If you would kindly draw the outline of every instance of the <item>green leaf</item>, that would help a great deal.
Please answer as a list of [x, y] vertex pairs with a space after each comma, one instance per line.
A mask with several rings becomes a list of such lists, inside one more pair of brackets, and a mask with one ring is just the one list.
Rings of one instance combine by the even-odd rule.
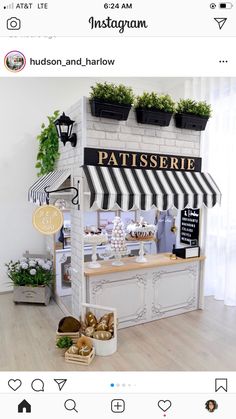
[[41, 126], [41, 133], [36, 137], [39, 142], [39, 146], [37, 156], [37, 161], [35, 167], [40, 169], [38, 176], [46, 174], [54, 170], [56, 162], [60, 155], [58, 151], [59, 149], [59, 142], [56, 129], [54, 123], [56, 119], [57, 119], [59, 115], [59, 111], [57, 109], [52, 116], [47, 116], [48, 122], [47, 126], [43, 123]]
[[187, 113], [199, 116], [211, 117], [212, 113], [211, 105], [206, 103], [205, 101], [201, 101], [197, 102], [191, 99], [180, 99], [179, 103], [178, 101], [176, 112], [179, 113]]
[[113, 103], [115, 103], [127, 105], [132, 105], [134, 101], [135, 96], [133, 91], [131, 87], [124, 86], [123, 84], [117, 85], [110, 83], [104, 82], [106, 83], [96, 83], [96, 85], [91, 87], [90, 98], [93, 99], [98, 99]]
[[136, 98], [135, 105], [136, 108], [149, 109], [151, 108], [154, 109], [167, 112], [172, 112], [172, 114], [175, 110], [175, 103], [172, 98], [168, 95], [158, 95], [158, 94], [154, 92], [148, 93], [149, 92], [144, 92], [144, 93]]

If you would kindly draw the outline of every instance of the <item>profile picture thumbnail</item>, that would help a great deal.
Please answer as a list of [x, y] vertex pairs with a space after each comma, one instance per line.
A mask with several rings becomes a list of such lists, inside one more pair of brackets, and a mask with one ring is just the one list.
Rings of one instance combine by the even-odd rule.
[[10, 71], [14, 72], [18, 72], [22, 71], [26, 64], [26, 59], [24, 55], [24, 54], [19, 51], [13, 50], [15, 51], [10, 51], [10, 52], [6, 54], [4, 61], [5, 67]]
[[216, 401], [214, 400], [209, 400], [205, 403], [205, 408], [210, 412], [214, 412], [217, 408], [218, 410], [218, 405]]

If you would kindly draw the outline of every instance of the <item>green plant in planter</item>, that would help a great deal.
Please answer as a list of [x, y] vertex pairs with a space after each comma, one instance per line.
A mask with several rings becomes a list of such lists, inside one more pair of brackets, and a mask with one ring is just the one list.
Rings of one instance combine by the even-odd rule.
[[131, 87], [128, 87], [122, 84], [118, 85], [112, 84], [114, 83], [110, 83], [104, 82], [106, 83], [96, 83], [96, 85], [91, 87], [90, 99], [100, 100], [109, 103], [111, 103], [123, 105], [132, 105], [134, 101], [135, 96]]
[[39, 142], [39, 148], [37, 156], [37, 161], [35, 167], [39, 169], [38, 176], [44, 175], [54, 170], [56, 160], [59, 158], [59, 142], [57, 132], [54, 123], [56, 119], [57, 119], [59, 115], [59, 111], [55, 111], [53, 115], [47, 117], [48, 121], [47, 127], [44, 123], [41, 126], [41, 133], [36, 137]]
[[211, 117], [212, 113], [212, 110], [211, 105], [206, 103], [206, 101], [201, 101], [197, 102], [191, 99], [182, 99], [177, 103], [176, 112], [176, 113], [181, 114], [190, 114], [203, 117]]
[[65, 336], [60, 338], [59, 338], [56, 344], [58, 348], [62, 349], [66, 349], [71, 347], [73, 344], [73, 342], [71, 338], [67, 336]]
[[158, 94], [154, 92], [148, 93], [149, 92], [145, 92], [141, 95], [136, 97], [135, 106], [135, 108], [144, 109], [154, 109], [165, 112], [169, 112], [173, 113], [175, 110], [175, 103], [172, 99], [169, 94], [163, 95], [158, 95]]
[[50, 260], [36, 259], [31, 259], [23, 258], [15, 262], [12, 261], [8, 264], [6, 264], [8, 276], [11, 280], [14, 286], [30, 286], [34, 287], [51, 285], [50, 284], [53, 278], [53, 265]]

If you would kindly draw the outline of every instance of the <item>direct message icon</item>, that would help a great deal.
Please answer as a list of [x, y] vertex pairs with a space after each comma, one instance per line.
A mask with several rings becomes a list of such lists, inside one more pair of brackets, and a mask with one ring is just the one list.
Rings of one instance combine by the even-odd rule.
[[219, 29], [221, 30], [226, 22], [227, 20], [227, 18], [214, 18], [214, 19], [218, 24]]
[[67, 379], [55, 379], [53, 380], [57, 383], [59, 390], [60, 391], [61, 391], [65, 385], [67, 381]]

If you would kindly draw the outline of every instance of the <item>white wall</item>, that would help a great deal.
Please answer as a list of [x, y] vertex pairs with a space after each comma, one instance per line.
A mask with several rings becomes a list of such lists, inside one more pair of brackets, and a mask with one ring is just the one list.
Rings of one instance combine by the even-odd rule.
[[[0, 133], [1, 137], [0, 166], [0, 234], [1, 238], [0, 253], [0, 292], [8, 290], [9, 286], [5, 271], [4, 264], [10, 260], [20, 257], [27, 248], [32, 252], [42, 252], [44, 247], [44, 238], [32, 226], [31, 219], [34, 206], [27, 202], [27, 190], [36, 179], [35, 161], [37, 152], [37, 144], [36, 137], [40, 130], [41, 123], [46, 120], [47, 114], [52, 114], [54, 110], [58, 109], [62, 111], [67, 109], [83, 95], [88, 96], [90, 88], [99, 79], [59, 78], [25, 78], [18, 79], [14, 78], [0, 79]], [[121, 82], [133, 87], [137, 95], [145, 90], [152, 90], [171, 93], [175, 100], [184, 95], [184, 79], [157, 79], [153, 78], [115, 79], [106, 78], [107, 81]]]

